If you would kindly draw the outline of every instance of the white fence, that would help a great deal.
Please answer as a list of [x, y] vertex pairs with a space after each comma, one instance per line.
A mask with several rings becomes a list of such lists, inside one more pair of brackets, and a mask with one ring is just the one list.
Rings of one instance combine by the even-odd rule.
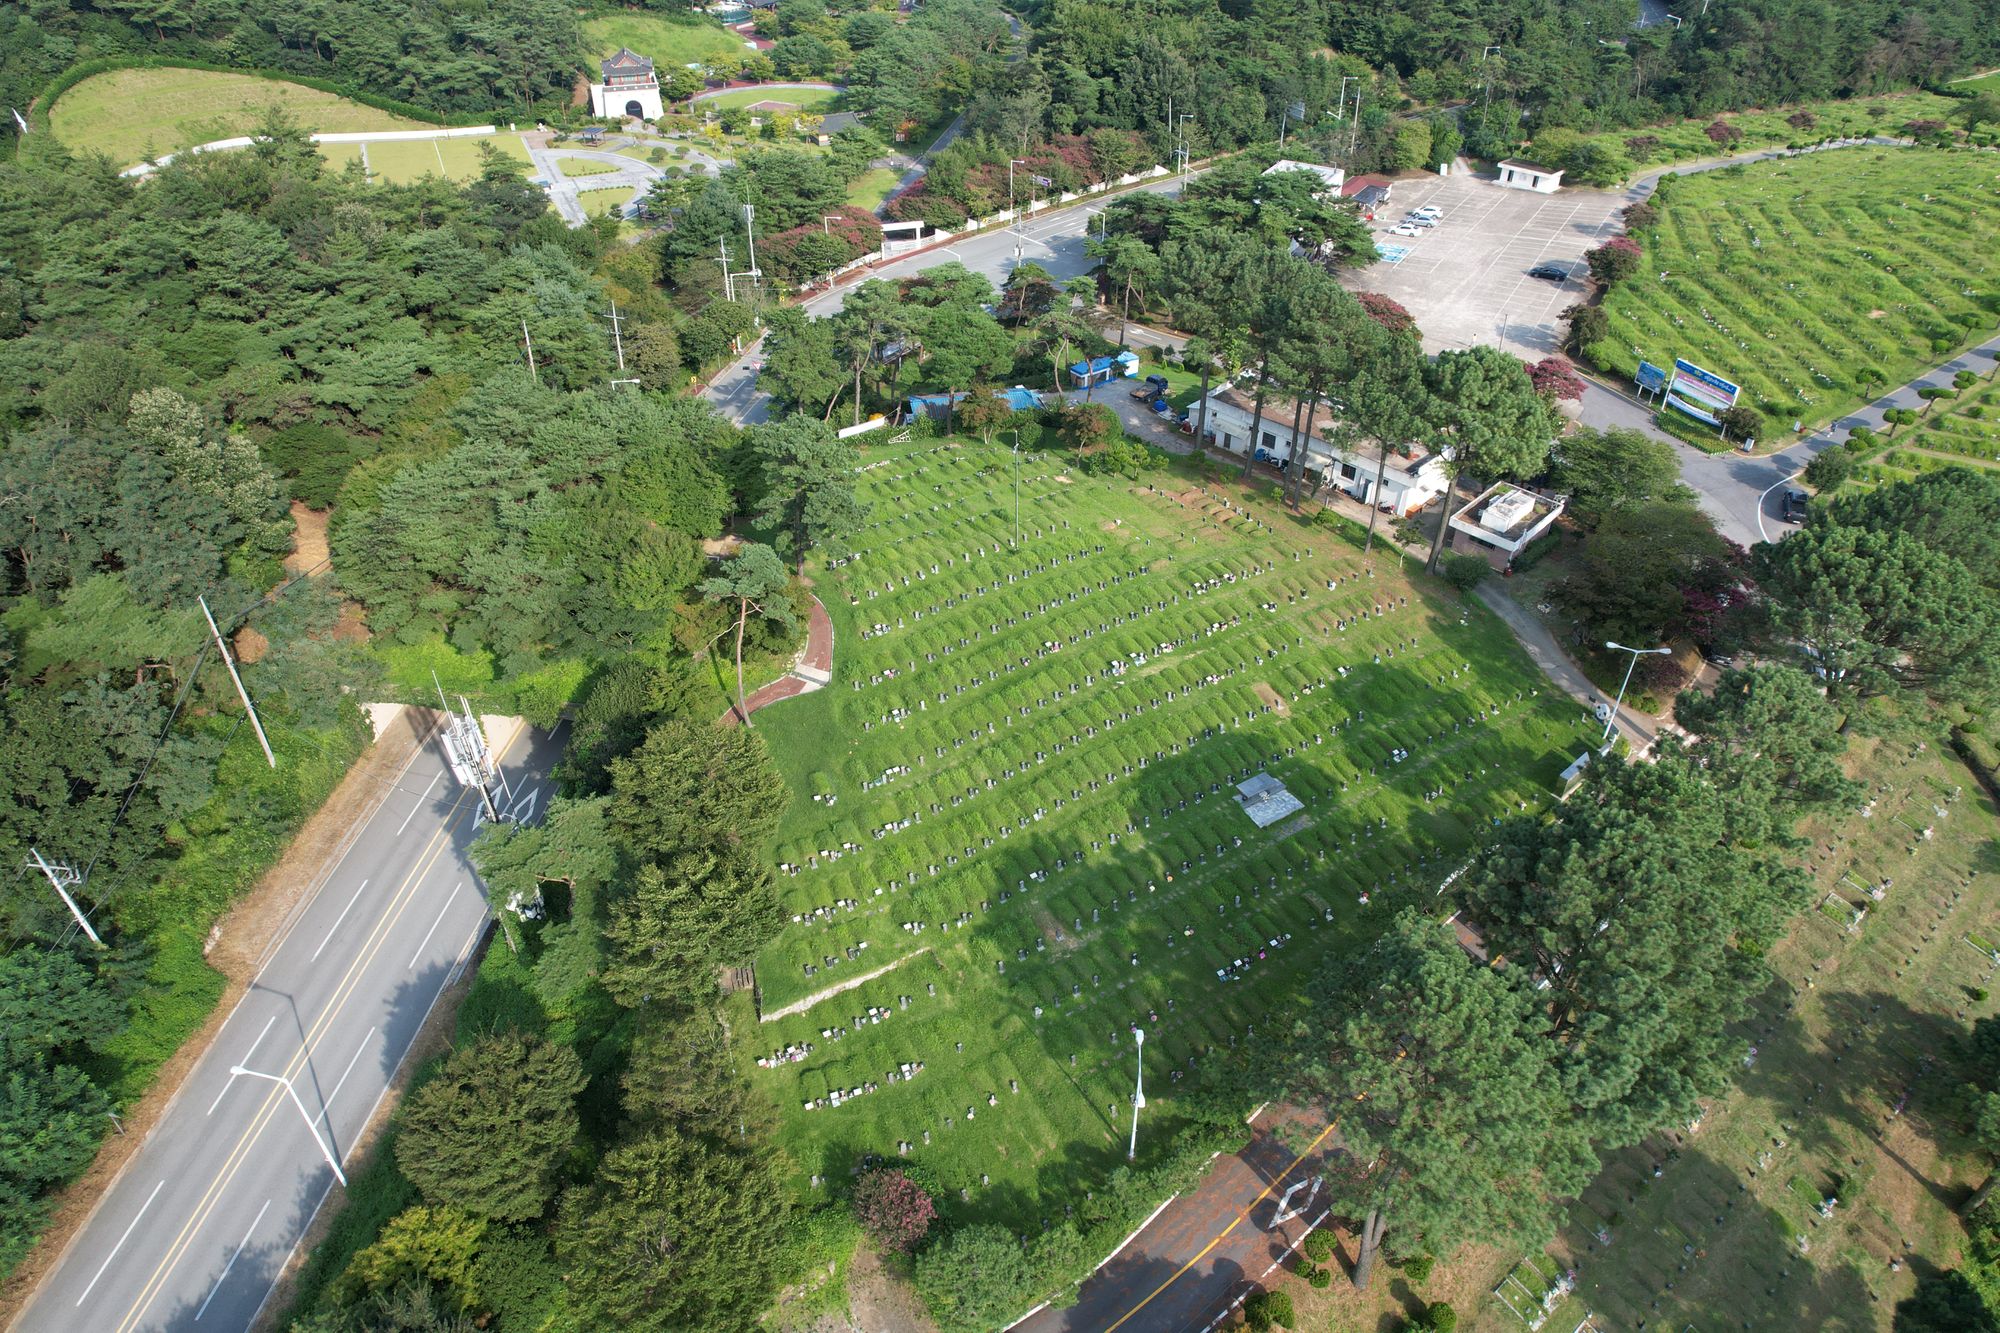
[[[419, 141], [486, 136], [496, 133], [496, 125], [400, 131], [314, 133], [308, 136], [312, 142], [329, 144], [389, 141]], [[123, 170], [119, 175], [129, 178], [140, 178], [151, 174], [159, 167], [167, 165], [180, 155], [239, 149], [251, 146], [256, 140], [255, 136], [237, 136], [193, 146]]]

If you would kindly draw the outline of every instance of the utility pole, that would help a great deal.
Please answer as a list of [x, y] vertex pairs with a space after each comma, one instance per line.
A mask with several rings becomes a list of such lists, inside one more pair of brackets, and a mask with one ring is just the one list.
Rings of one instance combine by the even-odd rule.
[[726, 246], [726, 238], [719, 240], [720, 261], [725, 288], [725, 298], [733, 303], [736, 299], [733, 283], [733, 277], [730, 272]]
[[235, 661], [205, 601], [205, 597], [198, 596], [198, 602], [206, 619], [225, 666], [246, 709], [251, 724], [269, 765], [275, 770], [275, 758], [255, 708], [239, 675]]
[[757, 265], [754, 247], [754, 206], [746, 204], [743, 207], [750, 268], [746, 271], [754, 290], [762, 275]]
[[532, 346], [532, 342], [527, 323], [524, 318], [522, 325], [524, 344], [528, 366], [531, 372], [531, 377], [536, 387], [539, 387], [538, 371]]
[[1017, 267], [1021, 260], [1024, 247], [1019, 215], [1016, 208], [1015, 181], [1014, 166], [1026, 163], [1024, 159], [1009, 159], [1008, 166], [1009, 192], [1009, 231], [1014, 236], [1013, 255]]
[[1180, 173], [1184, 187], [1189, 164], [1189, 143], [1185, 123], [1195, 118], [1192, 113], [1183, 113], [1179, 118], [1179, 141]]
[[1347, 84], [1351, 82], [1358, 82], [1358, 76], [1342, 76], [1337, 105], [1336, 119], [1345, 119], [1346, 113], [1345, 95]]
[[610, 309], [609, 318], [612, 324], [618, 371], [622, 375], [625, 370], [625, 364], [622, 349], [621, 317], [618, 312], [614, 301]]
[[101, 949], [106, 947], [89, 922], [68, 890], [81, 884], [81, 878], [73, 868], [63, 862], [52, 865], [44, 859], [37, 849], [30, 848], [30, 863], [41, 871], [80, 927], [95, 946]]
[[1351, 125], [1349, 163], [1352, 163], [1358, 142], [1359, 110], [1363, 91], [1357, 87], [1356, 92], [1355, 112]]
[[485, 815], [489, 822], [501, 823], [502, 817], [487, 786], [495, 774], [494, 765], [478, 722], [461, 694], [462, 713], [452, 713], [434, 671], [434, 685], [438, 690], [441, 706], [448, 720], [440, 736], [453, 774], [463, 786], [477, 789]]
[[1484, 102], [1486, 109], [1490, 110], [1491, 97], [1490, 71], [1486, 67], [1487, 59], [1502, 48], [1496, 45], [1484, 48], [1482, 53], [1481, 68], [1484, 85]]

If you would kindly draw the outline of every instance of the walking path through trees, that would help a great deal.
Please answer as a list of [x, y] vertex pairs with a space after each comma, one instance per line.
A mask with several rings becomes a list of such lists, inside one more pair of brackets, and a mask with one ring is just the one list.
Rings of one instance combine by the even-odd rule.
[[736, 707], [731, 706], [719, 720], [728, 725], [737, 725], [741, 717], [782, 700], [820, 689], [830, 683], [833, 660], [833, 628], [823, 604], [813, 595], [806, 646], [793, 669], [783, 677], [750, 693], [745, 701], [744, 714], [740, 715]]

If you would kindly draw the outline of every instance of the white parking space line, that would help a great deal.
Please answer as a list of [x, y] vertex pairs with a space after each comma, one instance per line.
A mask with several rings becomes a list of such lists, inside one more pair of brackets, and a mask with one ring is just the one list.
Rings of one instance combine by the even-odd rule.
[[164, 1185], [164, 1178], [156, 1186], [120, 1237], [76, 1302], [76, 1306], [80, 1307], [87, 1298], [122, 1246], [129, 1237]]
[[368, 879], [364, 878], [310, 957], [315, 961], [334, 935], [369, 883]]
[[199, 1322], [230, 1272], [270, 1205], [268, 1198], [249, 1227], [212, 1287], [195, 1316], [195, 1321]]
[[442, 770], [432, 780], [397, 830], [398, 837], [406, 830], [416, 813], [423, 809], [429, 798], [431, 792], [443, 776]]
[[458, 893], [462, 889], [464, 881], [460, 880], [455, 885], [437, 919], [424, 937], [406, 970], [413, 970], [449, 910]]

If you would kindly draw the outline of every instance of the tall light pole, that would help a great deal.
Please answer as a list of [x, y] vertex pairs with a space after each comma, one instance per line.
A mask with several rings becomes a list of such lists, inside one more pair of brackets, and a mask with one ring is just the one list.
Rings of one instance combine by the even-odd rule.
[[1013, 431], [1014, 441], [1013, 447], [1014, 495], [1014, 523], [1013, 546], [1018, 548], [1019, 530], [1019, 450], [1020, 446], [1019, 429], [1015, 427]]
[[1184, 113], [1178, 116], [1180, 145], [1179, 151], [1180, 163], [1180, 173], [1184, 190], [1189, 163], [1189, 145], [1185, 123], [1195, 118], [1192, 113]]
[[1486, 66], [1487, 58], [1501, 50], [1499, 45], [1485, 47], [1482, 53], [1481, 69], [1484, 85], [1484, 101], [1486, 108], [1490, 109], [1490, 72]]
[[1338, 109], [1336, 113], [1337, 118], [1344, 119], [1346, 115], [1345, 98], [1347, 83], [1359, 81], [1357, 76], [1343, 76], [1341, 82], [1337, 104]]
[[1009, 194], [1009, 230], [1014, 236], [1014, 259], [1018, 265], [1023, 253], [1023, 234], [1020, 228], [1020, 219], [1016, 210], [1014, 169], [1015, 165], [1026, 165], [1026, 159], [1009, 159], [1008, 164]]
[[1143, 1089], [1143, 1045], [1145, 1036], [1144, 1029], [1135, 1029], [1137, 1080], [1133, 1102], [1133, 1115], [1130, 1142], [1128, 1148], [1128, 1161], [1136, 1159], [1136, 1139], [1140, 1112], [1146, 1104]]
[[307, 1127], [327, 1163], [343, 1187], [349, 1183], [329, 1144], [321, 1134], [319, 1127], [298, 1096], [292, 1080], [286, 1077], [264, 1073], [249, 1069], [241, 1065], [233, 1065], [230, 1071], [232, 1077], [240, 1075], [261, 1079], [276, 1083], [283, 1087], [305, 1121]]
[[1603, 734], [1600, 739], [1600, 744], [1609, 740], [1615, 727], [1623, 696], [1635, 669], [1638, 655], [1665, 655], [1670, 653], [1670, 648], [1665, 646], [1651, 649], [1633, 648], [1611, 641], [1606, 641], [1605, 648], [1632, 654], [1631, 659]]

